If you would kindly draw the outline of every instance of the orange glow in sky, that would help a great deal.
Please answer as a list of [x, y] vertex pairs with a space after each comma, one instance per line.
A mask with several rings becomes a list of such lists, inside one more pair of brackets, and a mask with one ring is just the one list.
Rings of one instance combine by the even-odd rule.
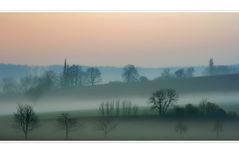
[[85, 13], [0, 13], [0, 63], [7, 63], [37, 65], [62, 64], [66, 57], [70, 63], [85, 65], [122, 66], [130, 63], [138, 66], [153, 67], [199, 65], [207, 65], [209, 58], [213, 57], [216, 64], [228, 64], [239, 63], [239, 13]]

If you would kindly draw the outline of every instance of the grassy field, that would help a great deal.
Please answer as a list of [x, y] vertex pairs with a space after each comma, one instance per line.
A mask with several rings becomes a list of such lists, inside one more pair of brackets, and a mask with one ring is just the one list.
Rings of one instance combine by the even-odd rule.
[[[161, 119], [153, 117], [141, 118], [143, 117], [126, 118], [122, 118], [117, 120], [117, 128], [111, 132], [109, 134], [105, 139], [103, 133], [97, 129], [99, 123], [97, 118], [93, 115], [88, 117], [88, 113], [93, 114], [90, 112], [71, 112], [70, 114], [73, 116], [78, 116], [81, 124], [82, 122], [82, 126], [77, 128], [70, 132], [69, 140], [239, 140], [239, 121], [235, 120], [223, 121], [223, 130], [217, 138], [216, 134], [213, 130], [214, 120], [185, 120], [188, 130], [184, 135], [180, 137], [179, 133], [175, 131], [177, 120], [173, 119]], [[64, 130], [61, 130], [58, 126], [56, 119], [61, 112], [55, 112], [53, 113], [43, 113], [39, 114], [40, 126], [36, 129], [29, 133], [29, 140], [65, 140]], [[0, 116], [0, 140], [23, 140], [24, 136], [21, 131], [13, 127], [13, 120], [12, 116], [9, 115], [5, 116]]]
[[66, 95], [79, 97], [83, 99], [94, 98], [98, 99], [99, 98], [122, 97], [135, 96], [143, 97], [145, 96], [147, 97], [151, 95], [155, 91], [160, 89], [171, 88], [175, 89], [179, 94], [183, 94], [188, 93], [186, 94], [197, 93], [232, 92], [239, 92], [239, 74], [229, 74], [227, 75], [207, 76], [187, 78], [173, 79], [160, 79], [149, 81], [144, 82], [126, 83], [119, 82], [100, 85], [89, 87], [65, 90], [59, 90], [48, 94], [52, 95], [56, 94], [58, 96], [66, 96]]
[[[29, 134], [29, 140], [65, 140], [64, 130], [60, 129], [56, 121], [61, 112], [50, 112], [50, 111], [87, 109], [84, 105], [92, 105], [93, 110], [98, 108], [103, 99], [117, 99], [118, 97], [137, 96], [139, 98], [132, 102], [135, 104], [139, 104], [141, 99], [143, 105], [139, 107], [144, 107], [147, 112], [149, 108], [147, 101], [151, 94], [156, 90], [164, 88], [174, 88], [180, 93], [189, 93], [189, 98], [181, 96], [177, 104], [178, 105], [184, 105], [187, 103], [198, 105], [201, 99], [210, 96], [209, 100], [217, 104], [227, 111], [233, 111], [239, 114], [239, 103], [238, 99], [239, 83], [239, 74], [235, 74], [231, 75], [228, 75], [201, 77], [166, 80], [157, 80], [145, 82], [128, 84], [124, 83], [114, 83], [74, 89], [62, 90], [58, 90], [48, 93], [38, 101], [32, 102], [28, 102], [27, 99], [19, 96], [0, 95], [1, 112], [15, 112], [19, 102], [32, 104], [34, 108], [38, 113], [40, 121], [40, 126]], [[163, 119], [147, 117], [123, 118], [117, 120], [118, 127], [114, 130], [105, 138], [102, 131], [96, 130], [99, 123], [97, 117], [98, 113], [92, 110], [71, 111], [69, 115], [78, 117], [83, 126], [70, 132], [69, 140], [179, 140], [183, 139], [188, 140], [239, 140], [239, 121], [233, 120], [223, 120], [223, 129], [218, 138], [215, 132], [212, 131], [214, 122], [214, 120], [185, 120], [188, 130], [182, 137], [174, 130], [178, 120], [168, 119]], [[17, 129], [13, 127], [13, 120], [12, 115], [2, 115], [0, 118], [0, 140], [22, 140], [24, 137], [23, 133]], [[44, 111], [42, 110], [49, 111], [49, 113], [41, 113]], [[218, 92], [214, 96], [211, 92]], [[92, 98], [88, 101], [83, 100], [89, 98]], [[73, 96], [75, 101], [71, 102]], [[148, 116], [153, 114], [147, 113]], [[200, 93], [206, 93], [207, 95]], [[96, 99], [95, 101], [91, 99]]]

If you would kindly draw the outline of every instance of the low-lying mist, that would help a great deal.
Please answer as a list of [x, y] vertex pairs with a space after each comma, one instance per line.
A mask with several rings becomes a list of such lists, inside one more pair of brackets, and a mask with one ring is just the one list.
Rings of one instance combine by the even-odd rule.
[[[105, 101], [117, 100], [124, 101], [124, 100], [129, 101], [134, 105], [141, 107], [149, 107], [149, 97], [143, 96], [126, 97], [98, 98], [97, 97], [84, 99], [77, 97], [69, 97], [65, 96], [57, 97], [53, 97], [47, 96], [49, 97], [42, 97], [36, 101], [32, 101], [26, 98], [17, 98], [11, 97], [11, 99], [0, 100], [0, 114], [2, 115], [7, 114], [11, 114], [15, 112], [18, 104], [29, 104], [33, 106], [36, 112], [46, 112], [67, 111], [90, 110], [98, 110], [100, 104]], [[180, 94], [176, 105], [184, 105], [190, 103], [196, 105], [198, 105], [203, 98], [207, 98], [211, 102], [215, 103], [221, 106], [230, 111], [230, 110], [234, 111], [238, 111], [239, 103], [239, 92], [216, 92], [214, 93], [194, 93]]]

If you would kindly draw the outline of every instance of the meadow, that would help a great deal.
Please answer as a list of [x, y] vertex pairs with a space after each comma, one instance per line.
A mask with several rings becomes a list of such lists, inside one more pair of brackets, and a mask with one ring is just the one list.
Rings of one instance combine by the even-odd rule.
[[[79, 126], [72, 130], [69, 135], [69, 140], [137, 140], [203, 140], [239, 140], [239, 119], [225, 120], [222, 122], [223, 126], [223, 130], [217, 136], [213, 128], [215, 120], [213, 119], [185, 119], [184, 122], [187, 126], [187, 130], [182, 136], [175, 130], [178, 119], [168, 119], [160, 118], [156, 116], [149, 116], [141, 117], [143, 116], [133, 117], [126, 117], [115, 119], [115, 122], [118, 126], [108, 134], [105, 138], [103, 134], [98, 128], [99, 121], [97, 116], [97, 112], [90, 110], [92, 111], [73, 111], [68, 113], [72, 116], [77, 117], [79, 122]], [[53, 112], [49, 113], [38, 113], [39, 117], [39, 127], [29, 133], [28, 140], [65, 140], [64, 130], [60, 129], [57, 122], [57, 118], [62, 112]], [[24, 140], [24, 136], [21, 130], [15, 128], [14, 126], [13, 115], [5, 115], [0, 117], [0, 140]]]
[[[173, 88], [177, 90], [179, 94], [179, 98], [176, 105], [181, 106], [190, 103], [197, 106], [202, 98], [208, 98], [209, 101], [219, 105], [228, 112], [233, 111], [239, 114], [239, 104], [238, 100], [239, 86], [239, 74], [225, 75], [199, 77], [176, 79], [170, 79], [166, 80], [160, 79], [145, 82], [129, 83], [122, 83], [118, 82], [88, 87], [50, 91], [36, 101], [31, 101], [22, 95], [0, 95], [1, 102], [0, 131], [0, 140], [24, 140], [24, 136], [21, 130], [14, 128], [13, 114], [16, 110], [18, 104], [31, 104], [39, 117], [39, 126], [29, 133], [28, 140], [65, 140], [64, 130], [60, 129], [57, 122], [57, 118], [64, 112], [68, 113], [72, 116], [77, 118], [80, 124], [77, 128], [70, 131], [68, 140], [239, 140], [239, 122], [238, 118], [234, 119], [226, 119], [222, 120], [222, 130], [217, 137], [213, 127], [216, 119], [196, 119], [190, 118], [184, 119], [184, 123], [188, 128], [181, 136], [175, 129], [179, 119], [172, 118], [163, 118], [156, 116], [150, 110], [148, 100], [153, 91], [166, 88]], [[116, 99], [125, 99], [139, 106], [142, 115], [131, 117], [125, 117], [115, 118], [115, 122], [118, 126], [104, 138], [103, 132], [98, 129], [99, 119], [99, 113], [98, 109], [101, 102]]]

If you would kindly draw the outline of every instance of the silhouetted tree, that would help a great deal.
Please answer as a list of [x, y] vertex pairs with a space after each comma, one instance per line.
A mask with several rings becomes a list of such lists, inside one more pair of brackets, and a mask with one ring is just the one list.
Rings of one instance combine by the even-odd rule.
[[102, 116], [100, 117], [99, 118], [99, 122], [98, 127], [97, 129], [103, 132], [104, 138], [106, 138], [108, 134], [116, 128], [118, 124], [111, 118], [113, 117]]
[[132, 107], [133, 115], [136, 116], [137, 116], [139, 111], [139, 107], [135, 105]]
[[100, 117], [99, 118], [99, 122], [97, 128], [99, 130], [103, 132], [104, 138], [106, 138], [109, 133], [117, 127], [117, 123], [114, 120], [113, 115], [112, 117], [113, 111], [112, 107], [110, 107], [110, 103], [108, 102], [104, 103], [101, 103], [100, 107], [99, 108]]
[[185, 75], [184, 69], [180, 69], [175, 72], [175, 76], [178, 78], [182, 78], [186, 76]]
[[99, 111], [101, 116], [114, 116], [115, 114], [114, 115], [115, 109], [114, 105], [115, 107], [114, 101], [109, 102], [108, 100], [107, 102], [103, 102], [100, 104]]
[[208, 104], [208, 100], [205, 98], [203, 99], [202, 99], [199, 105], [199, 109], [204, 116], [206, 116], [208, 111], [207, 104]]
[[57, 120], [61, 128], [65, 130], [65, 139], [68, 139], [69, 137], [69, 132], [73, 129], [77, 127], [78, 123], [78, 122], [77, 118], [73, 117], [72, 117], [67, 113], [62, 113], [58, 118]]
[[68, 65], [66, 60], [65, 58], [63, 73], [61, 77], [61, 84], [63, 88], [65, 88], [80, 87], [84, 85], [85, 85], [86, 77], [87, 79], [86, 72], [84, 72], [81, 66], [77, 65], [71, 65], [73, 66]]
[[212, 130], [214, 130], [212, 131], [216, 133], [216, 137], [218, 138], [220, 134], [223, 130], [223, 124], [221, 120], [217, 119], [214, 123], [213, 128]]
[[189, 117], [199, 117], [201, 115], [199, 109], [195, 106], [194, 106], [191, 104], [187, 104], [185, 107], [185, 115]]
[[17, 113], [14, 114], [14, 120], [17, 128], [23, 131], [25, 138], [26, 140], [28, 137], [28, 133], [38, 126], [38, 118], [36, 114], [34, 112], [32, 106], [28, 105], [18, 105]]
[[178, 95], [176, 91], [177, 90], [171, 89], [161, 89], [163, 90], [159, 90], [155, 92], [154, 92], [150, 98], [150, 104], [152, 104], [151, 109], [156, 110], [158, 111], [159, 115], [165, 115], [169, 107], [173, 105], [177, 100], [178, 99]]
[[87, 77], [86, 74], [87, 76], [86, 72], [83, 71], [82, 67], [79, 66], [78, 68], [77, 79], [77, 86], [80, 87], [84, 86], [85, 85], [86, 77]]
[[121, 111], [122, 109], [122, 115], [127, 116], [133, 115], [132, 114], [132, 105], [130, 101], [125, 101], [127, 100], [123, 101], [121, 105], [122, 105]]
[[[73, 66], [68, 66], [67, 70], [68, 80], [68, 87], [80, 87], [84, 85], [84, 83], [86, 75], [84, 71], [83, 71], [81, 66], [75, 65], [71, 65]], [[94, 71], [96, 70], [92, 69], [91, 72], [93, 76], [93, 73], [95, 73]]]
[[188, 77], [193, 77], [193, 75], [195, 71], [193, 67], [189, 67], [191, 68], [187, 68], [185, 71], [185, 76]]
[[39, 78], [39, 82], [38, 86], [44, 90], [48, 90], [53, 88], [56, 84], [56, 76], [55, 72], [51, 71], [46, 71], [43, 75], [43, 76]]
[[183, 134], [185, 134], [187, 132], [188, 128], [186, 124], [181, 120], [179, 120], [176, 125], [175, 130], [178, 134], [179, 132], [180, 138], [180, 140], [183, 136]]
[[212, 75], [214, 74], [214, 63], [212, 58], [210, 58], [209, 63], [209, 74]]
[[238, 117], [237, 113], [233, 111], [229, 111], [227, 114], [228, 117], [233, 118], [238, 118]]
[[175, 106], [177, 107], [173, 107], [175, 108], [173, 109], [176, 117], [184, 117], [186, 113], [185, 114], [185, 109], [183, 107]]
[[128, 83], [131, 82], [135, 82], [139, 80], [139, 75], [138, 71], [135, 67], [134, 65], [127, 65], [123, 68], [123, 72], [122, 76], [124, 81]]
[[95, 67], [92, 67], [88, 68], [86, 72], [87, 76], [88, 83], [92, 86], [94, 86], [96, 84], [101, 82], [101, 73], [99, 69]]
[[217, 105], [213, 103], [209, 102], [208, 101], [207, 99], [203, 99], [200, 103], [199, 105], [199, 109], [201, 113], [205, 116], [210, 117], [224, 117], [226, 116], [226, 112], [221, 108]]
[[147, 77], [146, 76], [142, 76], [139, 78], [140, 82], [145, 82], [149, 81]]
[[115, 102], [115, 114], [116, 116], [120, 116], [120, 102], [121, 101], [117, 100]]
[[166, 79], [172, 78], [172, 74], [170, 73], [170, 69], [169, 68], [165, 68], [162, 73], [161, 76], [161, 78]]

